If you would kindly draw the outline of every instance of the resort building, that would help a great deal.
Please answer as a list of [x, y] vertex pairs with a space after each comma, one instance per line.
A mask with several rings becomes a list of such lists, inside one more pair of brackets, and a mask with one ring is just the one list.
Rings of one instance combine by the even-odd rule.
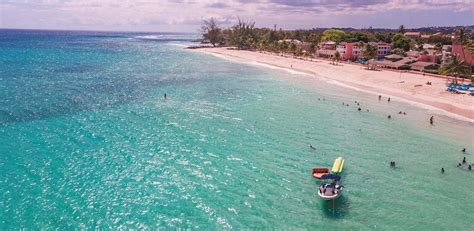
[[376, 43], [374, 42], [370, 42], [370, 44], [377, 47], [377, 51], [378, 57], [383, 57], [390, 54], [391, 50], [391, 44], [383, 42], [384, 41], [380, 41]]
[[[336, 46], [336, 51], [340, 53], [342, 61], [343, 60], [354, 60], [361, 57], [363, 53], [365, 48], [365, 44], [363, 43], [353, 43], [343, 42]], [[380, 58], [390, 54], [391, 48], [391, 44], [386, 43], [381, 41], [379, 42], [370, 42], [369, 44], [377, 48], [377, 56]]]
[[409, 57], [405, 57], [401, 59], [396, 59], [396, 61], [392, 61], [388, 59], [382, 60], [383, 61], [375, 60], [370, 60], [369, 63], [380, 67], [387, 68], [395, 69], [400, 70], [406, 70], [410, 69], [410, 64], [416, 62], [416, 59]]
[[318, 50], [316, 51], [316, 55], [320, 57], [331, 58], [333, 58], [336, 52], [336, 43], [332, 41], [327, 41], [319, 44]]
[[303, 42], [296, 44], [296, 47], [302, 50], [303, 52], [307, 52], [314, 51], [314, 45], [313, 47], [311, 43], [304, 42]]
[[436, 63], [430, 62], [429, 62], [418, 61], [411, 64], [410, 67], [412, 70], [416, 70], [422, 72], [434, 73], [437, 74], [439, 69], [440, 65]]
[[472, 65], [474, 64], [473, 61], [473, 59], [471, 55], [463, 46], [464, 45], [456, 44], [454, 45], [452, 45], [452, 55], [456, 55], [461, 61], [465, 61], [467, 64]]

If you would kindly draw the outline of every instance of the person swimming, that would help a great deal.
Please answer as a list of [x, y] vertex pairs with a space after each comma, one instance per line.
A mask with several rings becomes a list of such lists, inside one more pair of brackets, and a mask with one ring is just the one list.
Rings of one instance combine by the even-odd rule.
[[433, 125], [434, 121], [434, 116], [431, 116], [430, 119], [430, 124]]
[[314, 150], [317, 148], [313, 147], [310, 143], [309, 147]]
[[391, 115], [387, 115], [389, 116], [386, 118], [391, 119]]
[[466, 148], [463, 148], [462, 151], [464, 154], [466, 152]]

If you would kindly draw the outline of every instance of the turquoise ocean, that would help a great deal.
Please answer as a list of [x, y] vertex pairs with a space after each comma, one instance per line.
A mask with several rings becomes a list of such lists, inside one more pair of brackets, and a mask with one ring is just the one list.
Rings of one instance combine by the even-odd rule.
[[[312, 76], [242, 60], [233, 60], [184, 49], [197, 36], [185, 34], [78, 32], [54, 31], [0, 30], [0, 230], [31, 229], [193, 229], [218, 230], [222, 229], [397, 230], [474, 230], [474, 171], [467, 171], [467, 164], [457, 167], [463, 157], [474, 165], [474, 134], [472, 122], [457, 119], [439, 111], [393, 98], [389, 104], [384, 96], [380, 102], [376, 96]], [[334, 203], [322, 201], [315, 193], [319, 182], [310, 175], [312, 166], [330, 167], [339, 155], [346, 159], [342, 180], [344, 194]], [[435, 123], [432, 127], [428, 121], [431, 115], [435, 115]], [[396, 161], [396, 168], [389, 167], [390, 161]], [[358, 113], [355, 101], [359, 103], [362, 111]], [[402, 110], [408, 115], [398, 115]]]

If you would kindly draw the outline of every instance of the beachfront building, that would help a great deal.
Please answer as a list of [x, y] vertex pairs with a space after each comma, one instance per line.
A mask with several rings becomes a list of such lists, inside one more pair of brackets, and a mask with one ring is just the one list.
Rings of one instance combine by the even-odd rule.
[[314, 51], [314, 45], [313, 47], [311, 43], [304, 42], [300, 42], [302, 43], [295, 44], [297, 48], [302, 50], [304, 52], [310, 52]]
[[403, 57], [402, 59], [398, 59], [399, 57], [394, 56], [393, 59], [375, 60], [370, 60], [369, 63], [370, 64], [384, 68], [387, 68], [401, 70], [406, 70], [410, 69], [410, 64], [416, 62], [416, 59], [411, 57]]
[[370, 42], [369, 44], [373, 45], [373, 46], [377, 47], [377, 53], [378, 57], [383, 57], [390, 54], [391, 50], [391, 44], [383, 42], [384, 41], [381, 41], [377, 42]]
[[327, 58], [333, 58], [336, 52], [336, 43], [332, 41], [327, 41], [319, 44], [316, 53], [317, 56]]
[[[342, 61], [343, 60], [353, 60], [357, 59], [361, 57], [364, 51], [365, 47], [365, 43], [353, 43], [343, 42], [336, 46], [336, 50], [340, 53]], [[389, 44], [381, 41], [379, 42], [370, 42], [369, 44], [377, 48], [377, 54], [379, 58], [383, 57], [390, 54], [391, 48], [391, 44]]]
[[440, 66], [438, 63], [428, 62], [418, 61], [411, 64], [410, 63], [410, 67], [412, 70], [416, 70], [421, 72], [425, 72], [429, 73], [438, 74], [438, 70]]
[[456, 55], [461, 61], [466, 61], [464, 62], [472, 66], [474, 64], [473, 59], [471, 55], [468, 50], [463, 47], [464, 46], [459, 44], [456, 44], [452, 45], [452, 55]]

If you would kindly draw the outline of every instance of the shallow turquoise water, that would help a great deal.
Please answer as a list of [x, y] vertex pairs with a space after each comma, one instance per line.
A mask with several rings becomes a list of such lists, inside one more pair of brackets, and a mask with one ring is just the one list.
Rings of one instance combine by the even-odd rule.
[[[315, 81], [306, 76], [227, 60], [182, 49], [173, 40], [149, 41], [137, 39], [131, 34], [108, 34], [8, 32], [0, 41], [0, 229], [33, 228], [111, 228], [286, 229], [366, 229], [471, 230], [474, 207], [474, 172], [455, 167], [464, 155], [470, 163], [474, 163], [474, 152], [472, 124], [437, 115], [434, 128], [426, 122], [433, 112], [393, 100], [390, 104], [377, 101], [377, 97], [320, 81]], [[316, 196], [317, 181], [310, 176], [311, 166], [330, 166], [338, 155], [346, 158], [343, 180], [345, 191], [334, 207]], [[360, 101], [371, 112], [357, 112], [354, 100]], [[397, 161], [397, 168], [391, 169], [388, 164], [392, 160]], [[408, 116], [398, 116], [398, 110], [406, 111]], [[469, 150], [465, 155], [460, 152], [463, 146]], [[440, 172], [441, 166], [447, 170], [443, 176]], [[386, 118], [387, 114], [393, 115], [392, 121]], [[165, 92], [169, 100], [162, 100]], [[351, 103], [348, 108], [342, 102]], [[316, 150], [307, 147], [310, 143]]]

